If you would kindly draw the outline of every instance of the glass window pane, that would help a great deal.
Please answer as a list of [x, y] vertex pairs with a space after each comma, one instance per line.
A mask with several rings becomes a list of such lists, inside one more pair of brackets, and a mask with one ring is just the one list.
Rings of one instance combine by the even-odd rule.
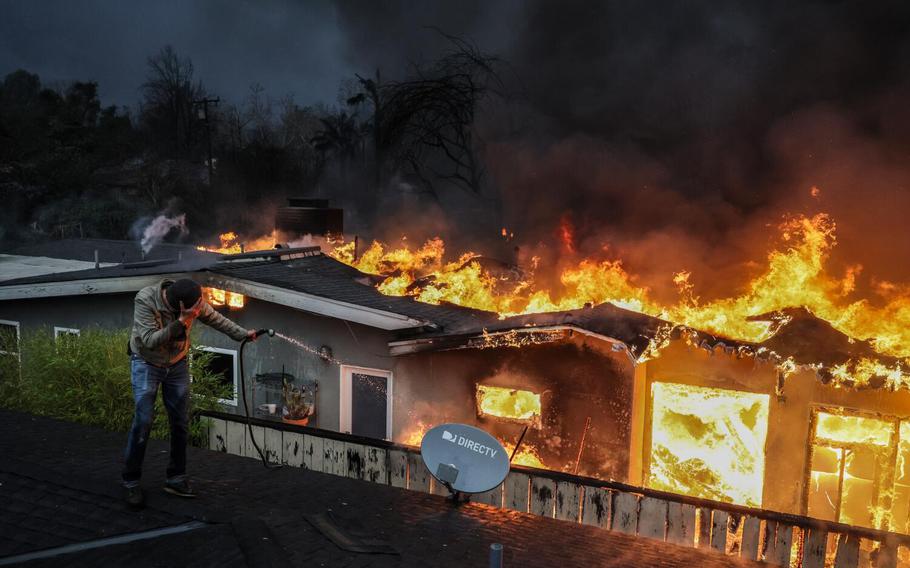
[[378, 376], [360, 373], [351, 373], [351, 432], [356, 435], [381, 439], [387, 438], [387, 415], [388, 377]]

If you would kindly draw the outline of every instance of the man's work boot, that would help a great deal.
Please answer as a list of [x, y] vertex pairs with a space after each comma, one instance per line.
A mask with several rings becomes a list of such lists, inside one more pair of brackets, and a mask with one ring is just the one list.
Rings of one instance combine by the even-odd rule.
[[186, 498], [194, 498], [197, 496], [196, 492], [192, 489], [187, 479], [185, 478], [181, 478], [176, 480], [169, 480], [165, 482], [164, 489], [165, 491], [174, 495]]
[[145, 503], [145, 496], [141, 487], [137, 485], [137, 486], [124, 487], [125, 495], [125, 501], [129, 508], [135, 510], [143, 508]]

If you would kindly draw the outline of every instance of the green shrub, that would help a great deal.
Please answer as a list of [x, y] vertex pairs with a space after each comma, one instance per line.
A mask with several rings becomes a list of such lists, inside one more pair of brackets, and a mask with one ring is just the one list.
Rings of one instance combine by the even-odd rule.
[[[20, 357], [0, 355], [0, 406], [117, 431], [127, 431], [132, 423], [134, 405], [132, 394], [129, 357], [126, 352], [128, 330], [111, 331], [96, 329], [84, 329], [79, 336], [62, 336], [56, 339], [51, 332], [41, 331], [22, 334], [19, 347]], [[191, 352], [190, 369], [192, 378], [190, 411], [219, 408], [218, 398], [231, 398], [231, 387], [219, 381], [224, 377], [210, 373], [206, 368], [212, 357], [210, 353], [195, 349]], [[156, 399], [152, 438], [166, 438], [169, 432], [167, 417], [160, 394]], [[205, 418], [190, 421], [190, 444], [207, 445]]]

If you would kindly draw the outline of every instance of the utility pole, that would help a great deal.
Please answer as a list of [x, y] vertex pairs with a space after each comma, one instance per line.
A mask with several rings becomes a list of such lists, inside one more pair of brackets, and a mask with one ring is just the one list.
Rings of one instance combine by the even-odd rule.
[[220, 97], [215, 99], [206, 98], [194, 100], [192, 105], [197, 106], [197, 117], [205, 123], [206, 130], [208, 163], [208, 180], [210, 186], [212, 184], [214, 168], [213, 160], [212, 137], [212, 121], [209, 112], [209, 105], [216, 106], [220, 103]]

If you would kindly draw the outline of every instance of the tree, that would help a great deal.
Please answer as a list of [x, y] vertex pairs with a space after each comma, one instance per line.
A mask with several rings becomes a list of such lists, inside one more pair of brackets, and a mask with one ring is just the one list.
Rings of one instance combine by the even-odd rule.
[[194, 82], [194, 68], [190, 58], [180, 58], [173, 48], [167, 45], [157, 54], [148, 58], [146, 80], [141, 87], [143, 95], [142, 121], [153, 143], [161, 150], [171, 150], [161, 152], [176, 158], [193, 158], [201, 139], [201, 128], [193, 112], [193, 101], [206, 97], [206, 92], [201, 82]]
[[476, 47], [462, 39], [446, 36], [452, 42], [452, 49], [427, 68], [415, 67], [413, 77], [407, 80], [382, 83], [378, 70], [374, 79], [357, 76], [361, 90], [346, 102], [355, 107], [368, 101], [372, 107], [372, 118], [366, 123], [373, 139], [374, 179], [379, 190], [382, 186], [383, 170], [393, 169], [412, 174], [421, 179], [429, 192], [434, 195], [436, 181], [448, 181], [474, 194], [481, 192], [485, 174], [483, 163], [479, 156], [481, 141], [475, 127], [475, 118], [482, 99], [501, 85], [495, 69], [498, 60], [480, 52]]

